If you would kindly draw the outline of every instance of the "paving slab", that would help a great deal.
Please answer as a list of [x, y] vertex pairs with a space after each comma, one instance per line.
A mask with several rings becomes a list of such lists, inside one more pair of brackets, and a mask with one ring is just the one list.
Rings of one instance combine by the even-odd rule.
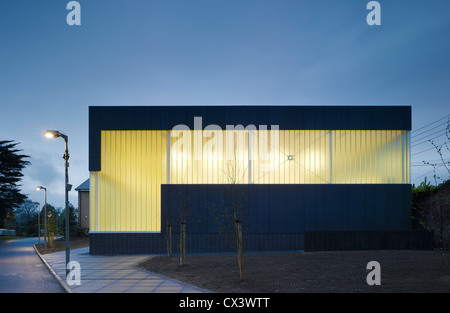
[[79, 263], [80, 267], [80, 285], [70, 285], [66, 279], [66, 255], [64, 251], [45, 254], [41, 254], [35, 250], [49, 270], [68, 293], [209, 293], [212, 291], [207, 290], [169, 278], [159, 274], [146, 271], [137, 267], [137, 264], [151, 257], [151, 255], [90, 255], [88, 246], [87, 248], [73, 249], [70, 252], [70, 261], [75, 261]]

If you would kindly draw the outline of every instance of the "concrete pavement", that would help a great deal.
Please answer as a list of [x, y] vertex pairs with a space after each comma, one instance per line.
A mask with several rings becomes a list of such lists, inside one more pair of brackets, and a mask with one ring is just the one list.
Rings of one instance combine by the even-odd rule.
[[89, 248], [72, 249], [70, 253], [70, 261], [77, 261], [80, 265], [80, 285], [69, 286], [66, 281], [66, 268], [65, 251], [56, 252], [47, 254], [40, 254], [36, 251], [44, 263], [55, 278], [68, 293], [204, 293], [209, 291], [153, 273], [137, 268], [136, 265], [150, 257], [149, 255], [89, 255]]

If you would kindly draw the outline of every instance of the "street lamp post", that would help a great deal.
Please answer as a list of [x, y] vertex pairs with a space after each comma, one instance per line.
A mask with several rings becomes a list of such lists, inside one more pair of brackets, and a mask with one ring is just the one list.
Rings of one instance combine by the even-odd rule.
[[38, 216], [38, 244], [40, 244], [40, 203], [38, 202], [34, 203], [37, 204]]
[[[44, 206], [44, 216], [48, 215], [47, 214], [46, 206], [47, 202], [47, 190], [46, 188], [42, 186], [38, 186], [37, 188], [36, 186], [36, 190], [44, 190], [45, 199]], [[47, 225], [45, 217], [44, 220], [44, 249], [47, 250]]]
[[65, 214], [66, 222], [65, 220], [66, 235], [65, 233], [66, 241], [66, 275], [70, 274], [69, 273], [68, 265], [70, 261], [70, 252], [69, 233], [70, 235], [69, 228], [69, 206], [68, 193], [71, 189], [72, 186], [69, 184], [68, 175], [68, 169], [69, 165], [68, 160], [69, 160], [68, 145], [68, 136], [58, 131], [52, 130], [47, 130], [44, 135], [49, 138], [56, 138], [60, 137], [64, 139], [65, 145], [65, 152], [63, 158], [65, 161], [65, 208], [66, 212]]

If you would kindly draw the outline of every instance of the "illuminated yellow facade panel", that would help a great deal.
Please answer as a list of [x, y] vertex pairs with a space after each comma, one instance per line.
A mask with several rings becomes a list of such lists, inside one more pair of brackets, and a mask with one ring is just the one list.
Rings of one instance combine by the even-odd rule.
[[101, 131], [101, 171], [91, 173], [90, 186], [90, 230], [106, 232], [160, 232], [161, 184], [224, 184], [228, 183], [253, 184], [330, 184], [410, 183], [409, 132], [397, 130], [241, 130], [168, 131], [162, 130], [155, 131], [123, 130], [123, 131]]

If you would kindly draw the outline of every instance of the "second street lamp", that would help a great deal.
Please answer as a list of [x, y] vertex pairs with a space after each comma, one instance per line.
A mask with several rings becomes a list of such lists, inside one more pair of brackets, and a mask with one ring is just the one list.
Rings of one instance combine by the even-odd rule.
[[40, 227], [40, 204], [39, 202], [35, 202], [36, 206], [37, 204], [38, 218], [38, 244], [40, 244], [40, 230], [41, 232]]
[[66, 209], [65, 216], [66, 219], [65, 224], [66, 232], [65, 236], [66, 240], [66, 275], [70, 274], [69, 273], [68, 265], [70, 261], [70, 252], [69, 233], [70, 235], [69, 228], [69, 216], [68, 193], [71, 189], [72, 186], [69, 184], [68, 177], [68, 168], [69, 164], [68, 162], [69, 158], [68, 147], [68, 136], [64, 134], [59, 131], [53, 130], [48, 130], [43, 134], [49, 138], [56, 138], [60, 137], [64, 139], [65, 145], [65, 152], [63, 158], [65, 161], [65, 211]]

